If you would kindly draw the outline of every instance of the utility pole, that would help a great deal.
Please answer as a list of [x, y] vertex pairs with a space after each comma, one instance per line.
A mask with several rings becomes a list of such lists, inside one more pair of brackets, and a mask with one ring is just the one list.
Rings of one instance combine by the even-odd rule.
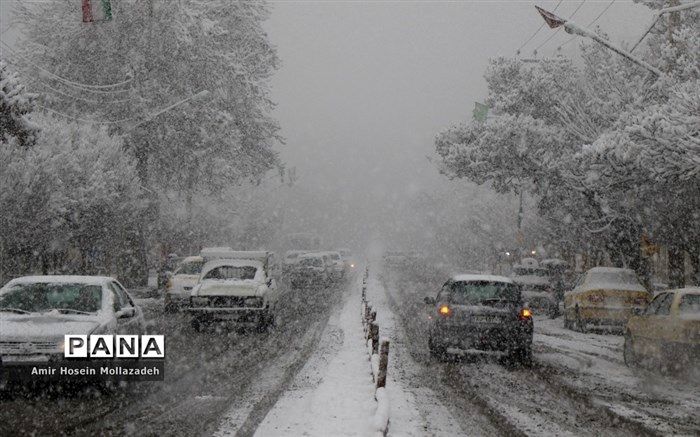
[[684, 10], [694, 9], [700, 7], [700, 1], [684, 4], [681, 5], [678, 0], [670, 0], [670, 7], [661, 9], [656, 12], [652, 20], [645, 31], [633, 46], [629, 52], [632, 53], [653, 28], [662, 15], [670, 13], [674, 18], [675, 24], [669, 23], [669, 37], [671, 37], [672, 33], [671, 29], [677, 27], [679, 23], [680, 17], [679, 13]]
[[538, 11], [550, 28], [555, 28], [563, 26], [567, 33], [574, 34], [590, 38], [600, 44], [653, 73], [657, 78], [663, 75], [661, 71], [621, 48], [613, 44], [609, 41], [601, 37], [594, 32], [569, 20], [561, 18], [539, 7], [535, 6]]

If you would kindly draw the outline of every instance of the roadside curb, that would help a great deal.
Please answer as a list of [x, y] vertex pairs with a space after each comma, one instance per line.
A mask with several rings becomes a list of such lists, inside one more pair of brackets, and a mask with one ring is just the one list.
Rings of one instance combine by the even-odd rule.
[[386, 436], [388, 432], [390, 421], [390, 406], [388, 394], [386, 391], [387, 373], [389, 352], [389, 339], [379, 337], [379, 326], [376, 322], [377, 313], [372, 308], [371, 304], [367, 301], [366, 294], [369, 271], [369, 267], [366, 267], [362, 283], [362, 323], [365, 335], [366, 345], [369, 358], [372, 377], [375, 384], [375, 399], [377, 402], [377, 408], [373, 417], [372, 426], [375, 431], [377, 436]]

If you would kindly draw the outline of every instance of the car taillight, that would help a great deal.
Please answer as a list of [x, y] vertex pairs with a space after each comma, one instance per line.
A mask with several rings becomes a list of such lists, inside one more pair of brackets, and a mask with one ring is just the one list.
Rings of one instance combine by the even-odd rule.
[[637, 305], [642, 306], [646, 305], [648, 302], [646, 298], [642, 297], [638, 297], [638, 298], [633, 299], [633, 304]]
[[532, 317], [532, 311], [528, 308], [522, 308], [519, 314], [519, 319], [523, 321], [530, 320]]
[[438, 309], [438, 314], [444, 317], [447, 317], [451, 315], [453, 313], [452, 312], [451, 308], [447, 305], [441, 305]]
[[604, 297], [601, 295], [592, 294], [588, 296], [588, 300], [593, 303], [600, 303], [604, 301]]
[[172, 281], [173, 280], [169, 279], [166, 281], [165, 288], [168, 290], [172, 288]]

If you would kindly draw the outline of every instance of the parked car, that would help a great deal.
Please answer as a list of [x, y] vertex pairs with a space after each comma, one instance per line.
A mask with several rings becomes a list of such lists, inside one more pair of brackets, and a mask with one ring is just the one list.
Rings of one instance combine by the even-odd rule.
[[275, 279], [278, 279], [281, 269], [274, 252], [262, 250], [250, 251], [245, 251], [235, 250], [229, 247], [207, 247], [200, 250], [200, 255], [203, 259], [205, 263], [209, 261], [221, 259], [254, 259], [259, 260], [263, 263], [266, 274]]
[[553, 289], [550, 282], [549, 270], [545, 267], [540, 267], [535, 259], [528, 258], [522, 261], [530, 260], [526, 263], [513, 265], [513, 274], [511, 277], [515, 283], [521, 287], [522, 296], [524, 300], [533, 311], [555, 317], [558, 312], [558, 303]]
[[642, 314], [630, 317], [625, 329], [624, 357], [625, 363], [629, 366], [645, 365], [675, 370], [687, 369], [700, 363], [700, 287], [695, 287], [661, 292], [655, 296]]
[[328, 256], [321, 253], [307, 253], [299, 257], [299, 261], [296, 268], [293, 273], [290, 284], [294, 287], [300, 287], [318, 284], [322, 284], [327, 283], [330, 279], [330, 264]]
[[589, 325], [594, 325], [611, 330], [622, 330], [630, 317], [644, 310], [650, 300], [651, 295], [640, 282], [633, 270], [620, 268], [602, 267], [596, 267], [587, 271], [579, 280], [574, 289], [565, 293], [564, 304], [564, 324], [566, 328], [586, 331]]
[[164, 306], [165, 312], [173, 312], [182, 308], [189, 302], [189, 297], [192, 290], [198, 281], [205, 260], [200, 256], [191, 256], [185, 258], [175, 270], [166, 283], [164, 297]]
[[338, 280], [344, 278], [345, 274], [345, 264], [339, 252], [335, 251], [328, 251], [322, 253], [328, 257], [326, 261], [329, 265], [329, 274], [330, 278], [334, 280]]
[[202, 326], [214, 322], [227, 322], [242, 327], [254, 327], [261, 331], [267, 330], [278, 323], [278, 312], [279, 290], [267, 267], [263, 258], [255, 259], [256, 252], [252, 252], [248, 259], [220, 259], [209, 261], [204, 265], [198, 282], [192, 292], [187, 310], [192, 316], [192, 325], [195, 330], [200, 330]]
[[0, 375], [10, 371], [17, 366], [29, 366], [48, 361], [59, 361], [64, 359], [64, 335], [119, 334], [142, 335], [146, 333], [146, 325], [141, 308], [136, 304], [123, 286], [113, 278], [98, 276], [27, 276], [13, 279], [0, 289]]
[[446, 282], [436, 296], [425, 297], [425, 301], [431, 308], [428, 344], [431, 355], [441, 359], [445, 357], [451, 348], [459, 349], [463, 351], [494, 351], [503, 352], [512, 360], [529, 366], [532, 357], [531, 348], [533, 333], [532, 311], [524, 307], [519, 286], [510, 279], [503, 276], [463, 274], [454, 276]]
[[288, 275], [295, 269], [299, 261], [299, 257], [309, 251], [301, 250], [290, 250], [285, 253], [283, 261], [282, 272], [283, 274]]

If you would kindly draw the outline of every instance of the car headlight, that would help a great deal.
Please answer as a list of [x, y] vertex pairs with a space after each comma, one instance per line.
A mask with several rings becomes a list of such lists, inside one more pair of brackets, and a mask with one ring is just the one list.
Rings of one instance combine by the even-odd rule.
[[190, 304], [193, 306], [207, 306], [209, 303], [209, 299], [205, 297], [194, 296], [190, 298]]
[[247, 307], [262, 307], [263, 305], [263, 298], [259, 297], [249, 297], [244, 300], [244, 305]]

